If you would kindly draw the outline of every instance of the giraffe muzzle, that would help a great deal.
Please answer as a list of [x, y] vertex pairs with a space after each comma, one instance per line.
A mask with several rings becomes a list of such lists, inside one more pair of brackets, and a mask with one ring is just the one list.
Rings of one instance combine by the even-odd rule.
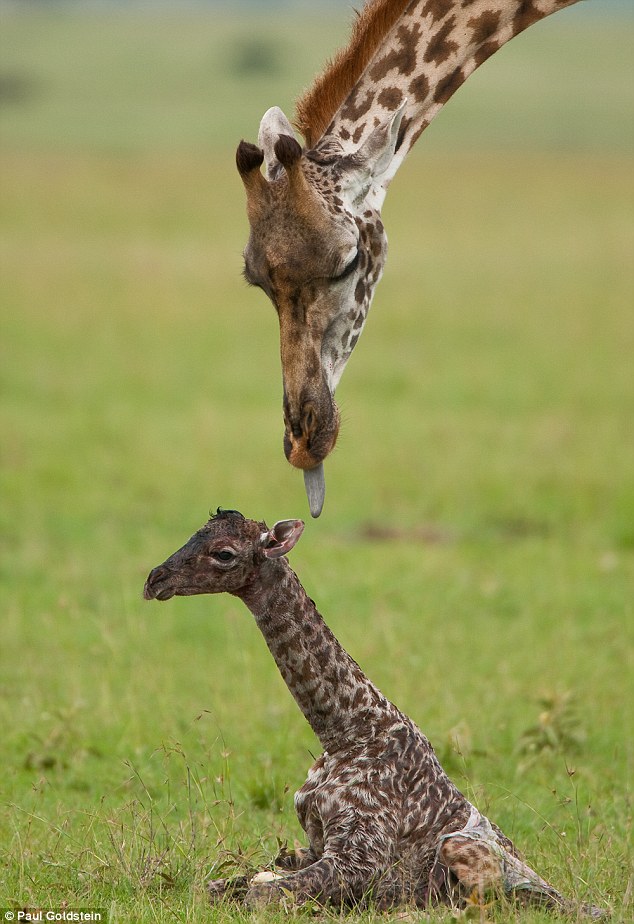
[[158, 566], [151, 571], [145, 583], [143, 593], [144, 599], [164, 601], [170, 599], [175, 595], [176, 591], [172, 584], [171, 573], [163, 566]]
[[333, 401], [331, 405], [333, 412], [327, 416], [327, 425], [319, 427], [319, 419], [311, 405], [301, 416], [301, 423], [292, 424], [287, 411], [285, 415], [284, 451], [288, 461], [295, 467], [303, 470], [305, 487], [311, 515], [314, 519], [322, 513], [325, 496], [325, 481], [323, 461], [333, 449], [337, 439], [339, 428], [339, 413]]
[[285, 391], [284, 404], [284, 419], [285, 423], [284, 450], [287, 460], [295, 467], [305, 470], [312, 469], [321, 464], [334, 448], [339, 432], [339, 411], [324, 382], [320, 393], [310, 399], [294, 403]]

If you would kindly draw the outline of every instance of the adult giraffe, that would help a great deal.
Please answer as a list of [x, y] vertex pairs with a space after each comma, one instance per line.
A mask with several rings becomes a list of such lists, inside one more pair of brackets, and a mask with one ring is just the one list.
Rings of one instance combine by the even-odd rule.
[[296, 105], [295, 123], [306, 143], [301, 147], [286, 116], [276, 106], [264, 113], [256, 146], [242, 140], [237, 150], [236, 163], [246, 189], [250, 235], [244, 254], [246, 281], [262, 288], [277, 309], [280, 327], [285, 432], [284, 450], [289, 463], [303, 470], [312, 516], [320, 515], [325, 493], [323, 461], [335, 445], [339, 429], [339, 414], [334, 399], [335, 390], [363, 328], [386, 257], [387, 241], [380, 214], [387, 188], [410, 148], [444, 104], [479, 65], [517, 34], [539, 20], [577, 0], [369, 0], [356, 20], [348, 46], [337, 54]]

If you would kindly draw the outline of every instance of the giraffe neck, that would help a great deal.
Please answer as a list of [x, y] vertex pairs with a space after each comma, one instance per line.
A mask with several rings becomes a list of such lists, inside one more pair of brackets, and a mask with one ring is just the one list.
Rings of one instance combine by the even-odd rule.
[[333, 753], [343, 747], [349, 747], [374, 737], [385, 724], [399, 716], [398, 710], [377, 689], [339, 643], [304, 590], [296, 575], [284, 560], [269, 562], [255, 582], [239, 595], [251, 611], [283, 678], [299, 707], [326, 751]]
[[383, 119], [406, 102], [399, 132], [396, 154], [383, 180], [384, 189], [416, 140], [438, 112], [474, 70], [513, 37], [537, 21], [578, 1], [574, 0], [412, 0], [378, 45], [375, 52], [335, 115], [317, 148], [337, 141], [345, 153], [353, 153], [367, 139], [378, 119]]

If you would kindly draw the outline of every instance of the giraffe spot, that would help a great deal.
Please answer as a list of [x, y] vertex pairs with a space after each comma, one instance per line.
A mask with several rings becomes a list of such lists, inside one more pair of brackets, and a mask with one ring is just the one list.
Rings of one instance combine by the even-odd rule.
[[480, 16], [471, 18], [468, 22], [468, 26], [472, 29], [472, 39], [473, 43], [480, 45], [486, 42], [497, 32], [499, 25], [501, 13], [498, 11], [485, 11]]
[[365, 92], [365, 97], [357, 104], [356, 100], [359, 91], [354, 90], [347, 99], [342, 108], [341, 113], [342, 118], [356, 123], [360, 117], [366, 114], [372, 105], [375, 95], [374, 89], [370, 89]]
[[408, 130], [412, 122], [412, 118], [404, 117], [401, 121], [399, 128], [397, 139], [395, 146], [395, 152], [399, 150], [402, 144]]
[[480, 47], [474, 56], [475, 65], [478, 67], [500, 48], [499, 42], [493, 41], [491, 42], [487, 42]]
[[409, 87], [409, 91], [417, 102], [423, 102], [426, 98], [429, 92], [429, 82], [427, 77], [423, 73], [410, 82]]
[[423, 120], [423, 121], [418, 128], [412, 135], [410, 147], [413, 146], [429, 123], [427, 120]]
[[350, 136], [350, 132], [344, 127], [342, 126], [339, 131], [339, 135], [341, 139], [345, 141], [349, 140]]
[[441, 81], [439, 83], [434, 94], [434, 99], [436, 103], [444, 104], [462, 84], [465, 78], [461, 68], [457, 67]]
[[513, 34], [516, 35], [524, 30], [537, 21], [542, 18], [544, 14], [540, 10], [534, 6], [533, 0], [522, 0], [513, 19]]
[[398, 36], [403, 50], [407, 55], [407, 65], [399, 71], [402, 75], [408, 76], [415, 70], [417, 62], [417, 54], [422, 34], [421, 24], [415, 21], [409, 29], [404, 26], [399, 29]]
[[397, 49], [393, 49], [389, 53], [385, 55], [371, 68], [370, 73], [371, 80], [379, 81], [383, 80], [392, 69], [399, 69], [401, 57], [400, 53]]
[[302, 681], [305, 683], [314, 677], [314, 670], [312, 666], [311, 659], [307, 657], [302, 663], [299, 671], [298, 672], [300, 676]]
[[355, 288], [355, 300], [360, 304], [364, 302], [366, 292], [366, 288], [365, 283], [363, 279], [359, 279]]
[[403, 94], [399, 88], [395, 87], [391, 87], [383, 89], [377, 98], [377, 102], [386, 109], [390, 111], [396, 110], [402, 102]]
[[420, 32], [420, 26], [416, 21], [410, 29], [402, 25], [397, 29], [398, 46], [393, 48], [373, 65], [369, 73], [372, 80], [381, 81], [391, 70], [395, 70], [400, 74], [408, 76], [413, 72], [416, 66], [416, 54]]
[[362, 122], [356, 129], [352, 136], [352, 142], [357, 145], [361, 139], [366, 123]]
[[422, 12], [424, 16], [431, 15], [433, 22], [439, 21], [444, 18], [454, 5], [454, 0], [427, 0]]
[[424, 54], [424, 60], [429, 63], [433, 62], [438, 65], [444, 62], [458, 47], [457, 43], [449, 40], [448, 37], [452, 32], [455, 26], [455, 16], [452, 16], [436, 33], [431, 39]]
[[353, 700], [352, 704], [352, 708], [355, 709], [359, 708], [365, 701], [365, 691], [363, 687], [359, 687], [356, 691]]

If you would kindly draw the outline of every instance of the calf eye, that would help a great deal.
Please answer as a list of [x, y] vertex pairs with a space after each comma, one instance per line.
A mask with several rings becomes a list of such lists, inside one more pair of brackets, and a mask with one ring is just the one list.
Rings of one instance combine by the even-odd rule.
[[228, 562], [232, 560], [235, 556], [233, 552], [227, 549], [226, 549], [213, 552], [212, 555], [216, 560], [223, 562]]

